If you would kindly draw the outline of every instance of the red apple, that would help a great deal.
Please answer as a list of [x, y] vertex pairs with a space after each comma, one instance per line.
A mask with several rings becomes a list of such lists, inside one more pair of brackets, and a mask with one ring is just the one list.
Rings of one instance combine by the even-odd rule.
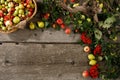
[[71, 29], [69, 28], [68, 27], [65, 31], [66, 34], [70, 34], [71, 33]]
[[82, 75], [85, 79], [86, 78], [89, 76], [89, 72], [90, 71], [87, 70], [83, 71]]
[[56, 21], [58, 25], [59, 23], [59, 25], [63, 24], [63, 20], [60, 18], [59, 17]]
[[33, 13], [34, 12], [29, 11], [28, 13], [28, 17], [31, 17]]
[[12, 26], [13, 22], [12, 24], [12, 21], [8, 20], [6, 21], [4, 21], [5, 26]]
[[65, 29], [65, 24], [61, 24], [60, 27], [63, 29]]
[[75, 0], [71, 0], [71, 2], [75, 2]]
[[4, 21], [9, 20], [11, 18], [9, 17], [11, 16], [7, 15], [5, 16], [4, 17]]
[[84, 48], [84, 52], [86, 52], [86, 53], [90, 52], [90, 47], [89, 46], [85, 46]]
[[4, 15], [2, 10], [0, 10], [0, 17], [4, 17], [2, 16]]

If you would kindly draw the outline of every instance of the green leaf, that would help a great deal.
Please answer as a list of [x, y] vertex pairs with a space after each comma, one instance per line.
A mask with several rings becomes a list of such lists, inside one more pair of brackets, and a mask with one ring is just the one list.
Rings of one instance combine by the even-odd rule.
[[107, 28], [107, 29], [111, 27], [112, 24], [103, 24], [103, 28]]
[[100, 27], [103, 26], [103, 21], [100, 21], [98, 24]]
[[95, 29], [94, 31], [95, 37], [99, 40], [100, 40], [102, 36], [102, 32], [98, 29]]
[[105, 23], [112, 23], [116, 21], [116, 18], [114, 16], [107, 18], [105, 21]]
[[107, 29], [111, 27], [112, 25], [116, 20], [117, 19], [113, 16], [111, 17], [109, 17], [104, 21], [103, 28], [107, 28]]

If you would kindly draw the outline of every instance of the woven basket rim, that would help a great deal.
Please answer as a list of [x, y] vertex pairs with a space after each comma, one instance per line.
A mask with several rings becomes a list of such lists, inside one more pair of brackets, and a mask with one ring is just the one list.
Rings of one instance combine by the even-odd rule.
[[[32, 0], [35, 6], [34, 12], [31, 17], [30, 17], [25, 20], [22, 21], [28, 21], [32, 19], [35, 15], [37, 11], [37, 5], [36, 0]], [[0, 33], [6, 33], [6, 34], [14, 32], [18, 30], [20, 28], [16, 27], [13, 27], [12, 29], [5, 31], [4, 31], [1, 29], [0, 28]], [[19, 23], [16, 25], [15, 26], [19, 25]]]

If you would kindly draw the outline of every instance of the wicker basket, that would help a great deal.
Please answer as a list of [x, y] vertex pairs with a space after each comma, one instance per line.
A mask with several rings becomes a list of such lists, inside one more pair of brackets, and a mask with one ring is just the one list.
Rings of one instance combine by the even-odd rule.
[[6, 34], [14, 32], [18, 30], [19, 29], [24, 29], [24, 28], [26, 24], [26, 22], [27, 22], [34, 17], [37, 11], [37, 7], [36, 0], [33, 0], [33, 2], [35, 6], [34, 12], [31, 17], [30, 17], [25, 20], [21, 21], [21, 22], [14, 26], [11, 26], [13, 27], [9, 30], [4, 31], [1, 29], [0, 28], [0, 33], [6, 33]]

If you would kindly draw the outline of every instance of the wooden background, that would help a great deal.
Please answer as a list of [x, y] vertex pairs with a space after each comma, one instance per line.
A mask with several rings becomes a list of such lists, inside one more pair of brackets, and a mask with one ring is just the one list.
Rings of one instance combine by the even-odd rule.
[[[38, 30], [34, 30], [32, 31], [28, 29], [23, 29], [25, 30], [19, 30], [16, 32], [9, 34], [0, 34], [0, 80], [91, 80], [93, 79], [89, 78], [86, 79], [82, 77], [82, 72], [87, 69], [89, 68], [87, 56], [87, 54], [83, 52], [83, 47], [80, 45], [75, 43], [80, 39], [80, 35], [78, 34], [73, 34], [67, 35], [61, 30], [62, 31], [57, 31], [53, 29], [48, 29], [44, 31]], [[94, 79], [97, 80], [102, 80], [100, 79]], [[36, 17], [33, 19], [34, 20]]]

